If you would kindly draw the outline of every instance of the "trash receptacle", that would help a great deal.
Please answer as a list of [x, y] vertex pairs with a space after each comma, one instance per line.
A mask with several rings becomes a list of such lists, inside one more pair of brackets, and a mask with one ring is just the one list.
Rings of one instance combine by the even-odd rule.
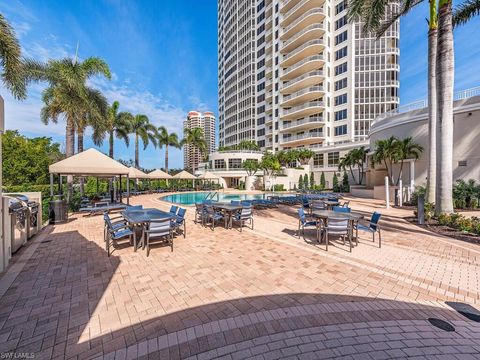
[[68, 220], [68, 205], [65, 199], [61, 198], [57, 198], [50, 201], [49, 206], [49, 219], [50, 224], [56, 224], [60, 223], [65, 222]]

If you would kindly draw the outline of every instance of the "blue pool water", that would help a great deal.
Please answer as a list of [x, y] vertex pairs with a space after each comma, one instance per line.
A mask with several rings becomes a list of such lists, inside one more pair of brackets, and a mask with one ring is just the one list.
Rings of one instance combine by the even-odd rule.
[[[205, 198], [209, 192], [196, 192], [194, 193], [185, 193], [173, 194], [159, 198], [164, 201], [185, 205], [192, 205], [196, 203], [202, 202]], [[266, 194], [232, 194], [218, 193], [218, 201], [223, 202], [228, 202], [232, 200], [246, 200], [263, 199], [272, 193]], [[216, 194], [213, 200], [216, 201], [217, 199]]]

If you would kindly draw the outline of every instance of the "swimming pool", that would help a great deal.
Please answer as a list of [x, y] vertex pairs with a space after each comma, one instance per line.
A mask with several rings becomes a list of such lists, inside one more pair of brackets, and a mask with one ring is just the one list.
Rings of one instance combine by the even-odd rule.
[[[192, 205], [203, 201], [209, 192], [194, 192], [190, 193], [182, 193], [174, 194], [166, 196], [160, 198], [160, 200], [185, 205]], [[228, 202], [232, 200], [246, 200], [263, 199], [272, 193], [254, 194], [231, 194], [218, 192], [218, 201], [223, 202]], [[213, 200], [217, 201], [217, 195], [215, 195]], [[275, 195], [282, 196], [276, 193]]]

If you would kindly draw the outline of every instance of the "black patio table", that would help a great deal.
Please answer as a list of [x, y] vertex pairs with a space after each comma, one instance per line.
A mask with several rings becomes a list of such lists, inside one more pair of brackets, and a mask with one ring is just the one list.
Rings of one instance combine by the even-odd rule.
[[175, 215], [174, 214], [157, 209], [153, 208], [147, 208], [140, 210], [124, 210], [121, 214], [127, 222], [131, 225], [133, 229], [134, 245], [134, 251], [138, 250], [137, 249], [137, 233], [134, 228], [140, 226], [141, 228], [142, 248], [144, 243], [144, 238], [143, 234], [146, 226], [150, 221], [160, 219], [174, 219]]
[[[231, 227], [231, 220], [233, 213], [243, 209], [243, 206], [240, 204], [222, 203], [218, 202], [216, 203], [212, 203], [211, 205], [215, 208], [223, 211], [224, 213], [225, 228], [226, 228], [230, 227], [226, 224], [230, 224]], [[228, 223], [227, 221], [227, 214], [228, 216]]]
[[[319, 219], [343, 219], [351, 221], [353, 223], [358, 223], [358, 221], [364, 218], [364, 215], [359, 213], [353, 212], [338, 212], [331, 210], [314, 210], [311, 215], [316, 218]], [[357, 228], [355, 238], [356, 240], [357, 245], [358, 243], [358, 226]]]

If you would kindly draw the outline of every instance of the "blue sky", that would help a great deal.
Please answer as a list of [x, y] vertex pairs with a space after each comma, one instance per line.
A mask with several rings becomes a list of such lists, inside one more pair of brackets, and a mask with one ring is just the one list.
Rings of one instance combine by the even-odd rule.
[[[78, 41], [80, 58], [95, 56], [105, 58], [114, 76], [112, 80], [94, 79], [93, 84], [102, 90], [110, 101], [118, 100], [122, 109], [136, 114], [145, 113], [156, 126], [164, 125], [170, 130], [181, 134], [182, 121], [189, 110], [213, 110], [217, 115], [217, 43], [216, 0], [190, 0], [134, 1], [120, 0], [44, 1], [11, 0], [0, 2], [0, 12], [5, 15], [15, 28], [25, 55], [39, 60], [73, 56]], [[427, 63], [426, 22], [427, 6], [425, 2], [401, 21], [401, 104], [426, 97], [426, 69]], [[39, 120], [42, 84], [30, 85], [28, 101], [20, 102], [14, 101], [0, 85], [0, 93], [5, 99], [6, 129], [17, 129], [29, 136], [47, 135], [62, 143], [64, 142], [64, 123], [44, 125]], [[456, 90], [480, 86], [480, 17], [455, 31], [456, 67]], [[141, 165], [148, 168], [164, 166], [164, 151], [149, 146], [140, 156]], [[116, 156], [126, 159], [133, 158], [134, 149], [125, 147], [121, 142], [116, 141]], [[181, 151], [175, 150], [171, 152], [170, 166], [182, 167]], [[93, 146], [88, 139], [85, 147]], [[107, 152], [106, 142], [101, 150]]]

